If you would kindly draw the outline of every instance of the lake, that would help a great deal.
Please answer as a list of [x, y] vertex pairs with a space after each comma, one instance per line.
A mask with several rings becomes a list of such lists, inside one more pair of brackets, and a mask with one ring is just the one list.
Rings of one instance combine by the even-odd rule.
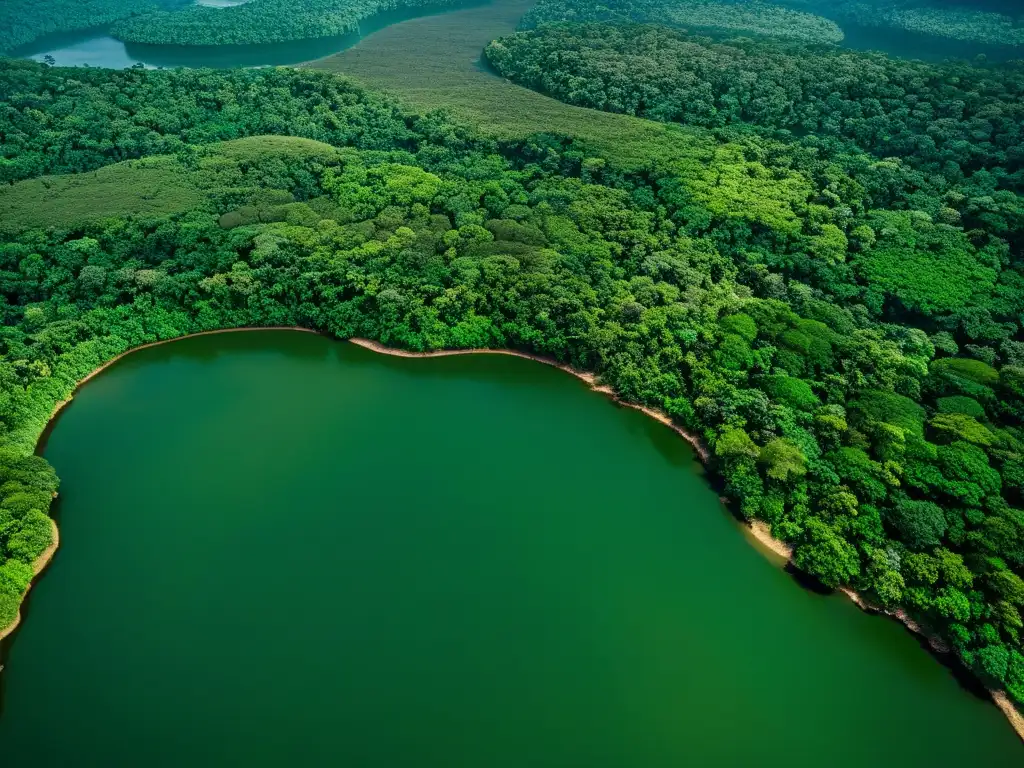
[[59, 416], [43, 449], [63, 481], [56, 509], [63, 547], [29, 598], [25, 622], [6, 647], [0, 706], [4, 766], [352, 765], [389, 767], [674, 768], [685, 765], [774, 767], [1020, 766], [1021, 743], [991, 702], [969, 693], [896, 622], [864, 614], [843, 598], [810, 592], [753, 548], [705, 478], [689, 446], [661, 424], [612, 402], [569, 375], [531, 361], [492, 355], [401, 360], [307, 333], [270, 331], [198, 337], [134, 353], [91, 381]]

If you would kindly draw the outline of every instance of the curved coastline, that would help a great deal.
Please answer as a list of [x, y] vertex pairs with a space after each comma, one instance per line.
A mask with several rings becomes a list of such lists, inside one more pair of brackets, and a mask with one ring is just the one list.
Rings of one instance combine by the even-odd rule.
[[[414, 358], [438, 357], [468, 354], [501, 354], [524, 358], [555, 367], [584, 381], [595, 391], [608, 395], [617, 403], [640, 411], [669, 427], [689, 442], [707, 469], [711, 456], [704, 441], [675, 424], [668, 415], [661, 411], [620, 400], [610, 387], [600, 384], [596, 375], [559, 362], [552, 358], [519, 351], [487, 348], [422, 352], [412, 352], [388, 347], [378, 342], [363, 338], [350, 338], [350, 342], [372, 351], [397, 357]], [[842, 587], [837, 590], [850, 599], [855, 605], [866, 613], [886, 615], [902, 623], [912, 632], [925, 638], [935, 653], [947, 653], [951, 650], [942, 640], [923, 627], [901, 609], [893, 611], [872, 604], [851, 588]], [[760, 519], [743, 523], [745, 528], [756, 547], [771, 554], [771, 559], [785, 565], [792, 562], [793, 546], [773, 536], [769, 525]], [[1003, 713], [1018, 736], [1024, 741], [1024, 717], [1004, 691], [988, 689], [995, 704]], [[723, 504], [730, 500], [722, 497]]]
[[[77, 382], [71, 396], [55, 404], [54, 408], [37, 439], [37, 449], [58, 415], [72, 400], [82, 386], [112, 365], [125, 357], [141, 350], [195, 337], [226, 333], [277, 330], [286, 330], [318, 334], [321, 332], [298, 326], [269, 326], [265, 327], [240, 327], [198, 332], [152, 342], [138, 346], [116, 356], [98, 367]], [[60, 545], [59, 528], [51, 516], [52, 542], [33, 562], [33, 577], [20, 600], [23, 605], [32, 587], [53, 559]], [[11, 624], [0, 628], [0, 644], [12, 635], [20, 625], [22, 616], [20, 609]], [[0, 673], [4, 669], [0, 664]]]
[[[711, 454], [707, 444], [699, 437], [677, 425], [662, 411], [620, 399], [611, 387], [601, 384], [598, 375], [574, 367], [550, 357], [511, 349], [477, 348], [416, 352], [389, 347], [371, 339], [353, 337], [346, 340], [356, 345], [376, 353], [405, 358], [424, 358], [479, 354], [497, 354], [522, 358], [557, 368], [585, 382], [594, 391], [606, 395], [617, 404], [637, 410], [670, 428], [689, 443], [705, 467], [710, 469]], [[320, 331], [300, 326], [273, 326], [257, 327], [247, 326], [198, 332], [147, 343], [124, 352], [104, 363], [78, 381], [70, 397], [57, 403], [39, 437], [37, 446], [62, 410], [69, 404], [82, 386], [121, 359], [141, 350], [195, 337], [227, 333], [280, 330], [294, 331], [322, 335]], [[916, 622], [901, 609], [893, 611], [872, 604], [851, 588], [843, 587], [838, 589], [859, 608], [867, 613], [882, 614], [902, 622], [910, 631], [925, 637], [934, 653], [948, 653], [951, 649], [937, 637]], [[744, 522], [744, 528], [752, 543], [772, 560], [784, 566], [792, 562], [793, 546], [773, 536], [769, 525], [761, 520]], [[992, 699], [1019, 737], [1024, 741], [1024, 716], [1003, 690], [988, 689]], [[51, 562], [59, 546], [59, 529], [50, 517], [53, 535], [52, 544], [33, 562], [33, 579], [22, 596], [23, 604], [35, 582]], [[21, 624], [20, 610], [12, 623], [0, 630], [0, 643], [12, 635]], [[723, 503], [729, 503], [729, 499], [721, 497]]]
[[378, 342], [363, 338], [349, 338], [351, 343], [378, 353], [397, 357], [422, 358], [474, 354], [499, 354], [527, 359], [557, 368], [586, 382], [592, 390], [609, 396], [615, 403], [637, 410], [666, 425], [687, 441], [695, 450], [705, 465], [710, 459], [710, 452], [703, 440], [674, 423], [668, 415], [661, 411], [625, 401], [617, 397], [611, 388], [600, 383], [598, 378], [595, 374], [578, 369], [549, 357], [520, 351], [488, 348], [477, 348], [420, 352], [412, 352], [388, 347]]

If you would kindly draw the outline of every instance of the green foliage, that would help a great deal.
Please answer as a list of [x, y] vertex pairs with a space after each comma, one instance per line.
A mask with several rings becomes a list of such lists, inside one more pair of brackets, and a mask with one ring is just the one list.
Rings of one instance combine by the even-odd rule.
[[[594, 372], [626, 400], [659, 408], [708, 439], [728, 492], [745, 516], [764, 519], [796, 546], [794, 563], [830, 586], [851, 585], [908, 612], [947, 638], [983, 674], [999, 671], [998, 646], [1008, 649], [1005, 677], [1010, 686], [1020, 639], [1024, 559], [1024, 454], [1021, 444], [1024, 374], [1018, 375], [1021, 304], [1016, 222], [996, 200], [1017, 184], [1012, 174], [980, 167], [969, 182], [952, 170], [876, 159], [840, 139], [823, 141], [810, 122], [799, 139], [729, 126], [701, 129], [654, 124], [622, 115], [582, 112], [492, 77], [452, 97], [498, 114], [508, 96], [508, 130], [479, 132], [445, 114], [414, 114], [345, 80], [307, 71], [171, 72], [63, 70], [3, 61], [0, 145], [5, 176], [0, 252], [5, 318], [0, 358], [0, 441], [26, 462], [54, 406], [94, 367], [141, 343], [224, 326], [299, 324], [341, 337], [362, 335], [414, 350], [500, 345], [545, 354]], [[21, 563], [46, 542], [42, 516], [55, 485], [28, 465], [0, 483], [4, 554]], [[902, 283], [901, 265], [875, 283], [864, 276], [897, 253], [928, 264]], [[996, 154], [1011, 168], [1013, 140], [1000, 141]], [[147, 206], [149, 194], [166, 194], [171, 203]], [[432, 71], [409, 74], [416, 84], [438, 76]], [[427, 83], [422, 99], [436, 99], [439, 86]], [[0, 590], [0, 613], [15, 604]], [[941, 285], [948, 274], [971, 285]]]
[[782, 374], [765, 377], [760, 387], [774, 400], [797, 410], [812, 412], [821, 403], [814, 393], [809, 383], [803, 380]]
[[[1011, 15], [1018, 8], [1012, 3], [1004, 3], [999, 0], [984, 0], [968, 3], [955, 0], [951, 3], [954, 7], [944, 7], [947, 3], [926, 4], [918, 0], [788, 0], [787, 4], [813, 11], [817, 10], [834, 18], [870, 27], [886, 27], [954, 39], [997, 45], [1024, 46], [1024, 21]], [[991, 11], [980, 6], [990, 5]]]
[[150, 0], [5, 0], [0, 6], [0, 54], [26, 44], [37, 38], [50, 33], [95, 27], [137, 14], [152, 11], [158, 7], [158, 3]]
[[975, 418], [959, 413], [939, 413], [928, 424], [935, 437], [935, 442], [950, 442], [961, 440], [983, 446], [990, 446], [996, 443], [996, 436], [986, 427], [980, 423]]
[[[86, 68], [68, 70], [9, 60], [0, 69], [0, 183], [37, 178], [31, 199], [46, 204], [49, 194], [59, 195], [65, 185], [98, 184], [107, 196], [124, 179], [95, 177], [82, 174], [119, 161], [153, 155], [175, 154], [184, 166], [197, 145], [267, 134], [287, 134], [334, 145], [374, 149], [407, 149], [411, 146], [413, 117], [399, 113], [394, 104], [339, 77], [280, 68], [218, 71], [204, 70], [146, 70], [137, 68], [115, 71]], [[182, 173], [167, 157], [145, 161], [155, 169], [135, 197], [144, 202], [121, 203], [139, 208], [148, 203], [158, 213], [161, 186]], [[226, 149], [230, 158], [245, 164], [260, 156], [261, 148]], [[282, 153], [308, 150], [309, 146], [280, 137], [274, 146]], [[80, 181], [44, 178], [45, 174], [82, 173]], [[39, 96], [44, 93], [49, 109], [40, 110]], [[220, 182], [226, 186], [235, 180], [229, 176]]]
[[931, 372], [935, 377], [951, 380], [964, 380], [988, 387], [995, 387], [999, 381], [999, 373], [990, 365], [982, 361], [966, 358], [942, 358], [934, 361], [930, 367]]
[[882, 293], [888, 301], [899, 300], [900, 308], [928, 315], [957, 312], [968, 306], [977, 292], [990, 293], [995, 286], [997, 270], [982, 261], [964, 233], [944, 225], [935, 225], [911, 212], [895, 212], [875, 213], [872, 219], [873, 228], [882, 235], [874, 246], [867, 249], [854, 263], [855, 270], [868, 286], [868, 291]]
[[192, 5], [168, 11], [157, 11], [130, 18], [113, 25], [112, 34], [119, 39], [132, 43], [192, 45], [258, 44], [336, 36], [357, 30], [359, 21], [382, 11], [396, 8], [443, 5], [445, 0], [250, 0], [243, 4], [227, 7]]
[[[890, 163], [893, 157], [956, 181], [958, 175], [985, 168], [997, 171], [990, 179], [998, 185], [1020, 181], [1012, 173], [1019, 168], [1020, 122], [1024, 116], [1024, 75], [1019, 68], [960, 62], [931, 63], [893, 58], [881, 54], [753, 39], [710, 37], [657, 26], [594, 24], [546, 25], [491, 42], [486, 51], [487, 58], [504, 77], [572, 104], [708, 128], [747, 126], [772, 134], [778, 131], [812, 134], [805, 142], [821, 151], [833, 151], [836, 141], [847, 142]], [[955, 225], [967, 211], [964, 199], [951, 197], [931, 207], [937, 217]], [[833, 230], [825, 229], [821, 241], [831, 241], [829, 258], [840, 258], [844, 239]], [[869, 228], [857, 230], [857, 242], [872, 246], [875, 233]], [[898, 165], [873, 169], [880, 175]], [[590, 16], [581, 9], [576, 16]]]
[[887, 423], [914, 434], [923, 435], [924, 430], [925, 410], [921, 405], [902, 395], [892, 392], [870, 390], [863, 393], [860, 399], [851, 404], [851, 409], [855, 411], [860, 419]]
[[649, 22], [679, 26], [691, 26], [726, 30], [822, 43], [838, 43], [845, 37], [840, 28], [833, 22], [820, 16], [788, 9], [766, 2], [716, 2], [712, 0], [611, 0], [598, 4], [586, 3], [579, 0], [542, 0], [522, 18], [521, 27], [527, 28], [554, 21], [590, 22], [594, 21]]
[[947, 414], [962, 414], [977, 419], [983, 419], [985, 416], [985, 408], [973, 398], [956, 395], [958, 396], [943, 397], [936, 399], [936, 405], [940, 413]]
[[934, 547], [940, 544], [947, 527], [947, 523], [942, 510], [937, 504], [929, 501], [916, 501], [905, 497], [899, 499], [889, 511], [887, 520], [898, 532], [902, 541], [912, 549], [921, 550]]
[[807, 524], [804, 537], [795, 549], [794, 562], [800, 569], [815, 576], [825, 585], [832, 588], [849, 583], [860, 574], [860, 562], [856, 550], [840, 535], [831, 527], [821, 520], [811, 518]]
[[806, 473], [806, 457], [796, 443], [786, 438], [777, 438], [769, 443], [760, 451], [759, 460], [764, 467], [767, 477], [783, 482], [789, 482], [801, 477]]

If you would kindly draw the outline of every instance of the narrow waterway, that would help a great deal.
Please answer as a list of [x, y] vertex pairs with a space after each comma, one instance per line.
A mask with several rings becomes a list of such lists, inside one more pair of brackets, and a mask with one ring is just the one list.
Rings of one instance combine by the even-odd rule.
[[703, 476], [689, 446], [664, 426], [611, 402], [559, 370], [502, 355], [399, 360], [306, 333], [262, 332], [199, 337], [129, 355], [88, 384], [59, 418], [43, 449], [63, 480], [58, 508], [63, 548], [29, 599], [26, 621], [5, 651], [0, 729], [4, 766], [300, 765], [675, 768], [682, 765], [819, 767], [1020, 765], [1020, 743], [992, 704], [967, 692], [897, 623], [863, 614], [845, 599], [808, 593], [750, 546]]

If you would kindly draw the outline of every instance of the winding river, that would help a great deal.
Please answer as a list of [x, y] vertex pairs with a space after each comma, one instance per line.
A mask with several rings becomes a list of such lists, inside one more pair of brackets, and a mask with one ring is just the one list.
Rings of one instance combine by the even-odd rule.
[[196, 337], [131, 354], [88, 383], [58, 418], [42, 450], [63, 479], [57, 509], [63, 547], [28, 599], [26, 621], [7, 647], [0, 726], [4, 766], [342, 765], [396, 767], [676, 768], [681, 765], [806, 767], [1020, 765], [1020, 742], [990, 701], [966, 691], [896, 622], [863, 614], [845, 599], [811, 593], [750, 546], [703, 476], [690, 447], [662, 424], [613, 403], [566, 373], [525, 360], [491, 355], [420, 359], [393, 358], [310, 334], [270, 331]]
[[[46, 35], [11, 52], [12, 56], [42, 61], [50, 59], [58, 66], [93, 66], [119, 69], [141, 64], [149, 68], [200, 67], [224, 68], [292, 65], [321, 59], [351, 48], [373, 33], [402, 22], [426, 16], [460, 12], [468, 8], [491, 5], [500, 16], [508, 5], [523, 4], [518, 0], [467, 0], [456, 7], [437, 5], [384, 11], [362, 21], [357, 32], [338, 36], [271, 44], [204, 46], [127, 44], [109, 35], [106, 27]], [[947, 58], [972, 58], [981, 54], [994, 62], [1023, 58], [1024, 48], [956, 40], [928, 34], [859, 25], [837, 18], [846, 36], [842, 46], [853, 49], [882, 51], [891, 55], [937, 61]], [[198, 4], [226, 8], [245, 3], [249, 0], [197, 0]], [[481, 41], [480, 50], [488, 42], [489, 38]]]
[[[383, 11], [360, 22], [358, 31], [339, 36], [266, 44], [208, 46], [127, 44], [109, 35], [106, 27], [47, 35], [11, 52], [12, 56], [42, 61], [49, 57], [57, 66], [90, 66], [121, 69], [140, 64], [149, 68], [201, 67], [226, 68], [293, 65], [331, 55], [355, 46], [365, 37], [394, 24], [414, 18], [453, 11], [452, 6], [421, 7]], [[234, 0], [209, 0], [201, 4], [227, 8], [241, 3]], [[460, 7], [473, 6], [474, 2], [465, 2]]]

